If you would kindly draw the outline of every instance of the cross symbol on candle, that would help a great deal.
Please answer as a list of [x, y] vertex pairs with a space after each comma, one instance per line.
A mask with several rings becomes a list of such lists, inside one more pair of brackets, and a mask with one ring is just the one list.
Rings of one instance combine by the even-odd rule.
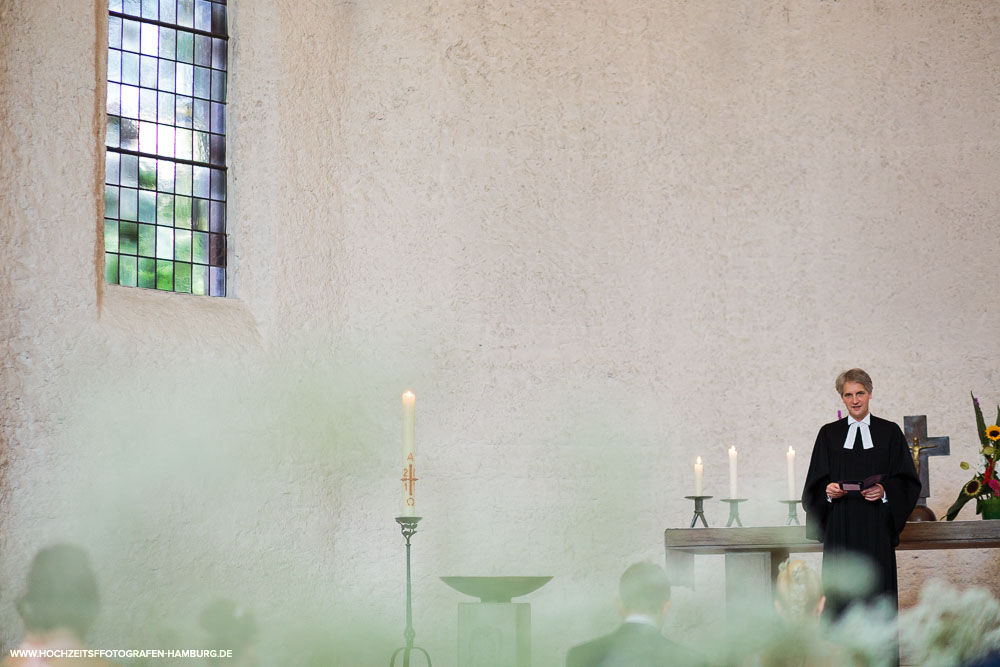
[[414, 465], [411, 463], [403, 472], [403, 476], [400, 480], [408, 487], [407, 491], [411, 497], [414, 493], [415, 482], [420, 478], [415, 477]]

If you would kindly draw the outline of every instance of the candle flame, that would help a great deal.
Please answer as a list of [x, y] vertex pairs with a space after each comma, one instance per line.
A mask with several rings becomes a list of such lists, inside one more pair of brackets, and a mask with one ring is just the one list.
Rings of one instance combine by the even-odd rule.
[[698, 456], [696, 462], [699, 466], [700, 465], [702, 464], [702, 460], [700, 456]]
[[734, 455], [737, 454], [737, 450], [736, 450], [735, 446], [731, 446], [729, 450], [729, 453]]
[[411, 401], [415, 400], [415, 395], [412, 391], [408, 390], [402, 394], [403, 401]]
[[792, 446], [789, 446], [788, 453], [791, 454], [795, 454], [795, 451]]

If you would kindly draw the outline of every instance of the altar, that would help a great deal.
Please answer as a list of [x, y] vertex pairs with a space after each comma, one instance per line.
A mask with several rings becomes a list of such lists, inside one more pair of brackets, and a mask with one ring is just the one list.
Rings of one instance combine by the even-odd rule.
[[[666, 529], [664, 533], [667, 571], [674, 585], [694, 587], [694, 556], [702, 554], [721, 554], [725, 556], [726, 594], [728, 601], [741, 596], [753, 596], [759, 599], [770, 599], [778, 567], [791, 553], [822, 552], [823, 544], [805, 537], [805, 526], [777, 526], [773, 527]], [[978, 520], [974, 521], [908, 522], [900, 537], [899, 550], [971, 549], [1000, 547], [1000, 521]]]

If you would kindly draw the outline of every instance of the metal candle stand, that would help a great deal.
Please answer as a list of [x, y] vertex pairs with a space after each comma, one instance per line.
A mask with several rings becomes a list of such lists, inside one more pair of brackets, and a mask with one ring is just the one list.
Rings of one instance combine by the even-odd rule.
[[803, 501], [800, 500], [782, 500], [781, 503], [787, 504], [789, 509], [786, 525], [790, 525], [794, 522], [795, 525], [801, 525], [797, 515], [797, 505]]
[[694, 513], [690, 527], [694, 528], [697, 521], [700, 518], [705, 528], [709, 527], [705, 518], [703, 503], [705, 499], [709, 499], [713, 496], [696, 495], [694, 496], [685, 496], [685, 498], [694, 500]]
[[402, 667], [410, 667], [411, 652], [418, 651], [424, 655], [428, 667], [432, 667], [432, 662], [426, 650], [420, 647], [414, 646], [415, 633], [412, 623], [411, 569], [410, 560], [411, 537], [417, 532], [417, 523], [422, 519], [419, 517], [404, 516], [395, 518], [396, 522], [400, 524], [402, 533], [406, 540], [406, 627], [404, 634], [406, 645], [395, 650], [390, 661], [390, 667], [394, 667], [397, 656], [402, 652]]
[[721, 502], [729, 503], [730, 509], [729, 517], [727, 522], [726, 527], [731, 527], [734, 521], [738, 527], [743, 527], [742, 523], [739, 516], [739, 503], [746, 501], [748, 499], [740, 499], [728, 498], [726, 499], [721, 499]]

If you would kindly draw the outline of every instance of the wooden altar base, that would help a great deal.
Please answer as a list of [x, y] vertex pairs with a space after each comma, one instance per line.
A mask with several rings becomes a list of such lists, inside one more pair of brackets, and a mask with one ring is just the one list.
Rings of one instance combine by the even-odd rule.
[[[772, 584], [777, 574], [777, 568], [791, 553], [822, 552], [822, 543], [805, 538], [805, 526], [778, 526], [774, 527], [666, 529], [664, 533], [667, 570], [674, 585], [694, 587], [694, 556], [700, 554], [723, 554], [725, 558], [727, 601], [744, 596], [770, 600], [772, 596]], [[978, 520], [970, 521], [906, 523], [897, 550], [1000, 548], [1000, 521]]]

